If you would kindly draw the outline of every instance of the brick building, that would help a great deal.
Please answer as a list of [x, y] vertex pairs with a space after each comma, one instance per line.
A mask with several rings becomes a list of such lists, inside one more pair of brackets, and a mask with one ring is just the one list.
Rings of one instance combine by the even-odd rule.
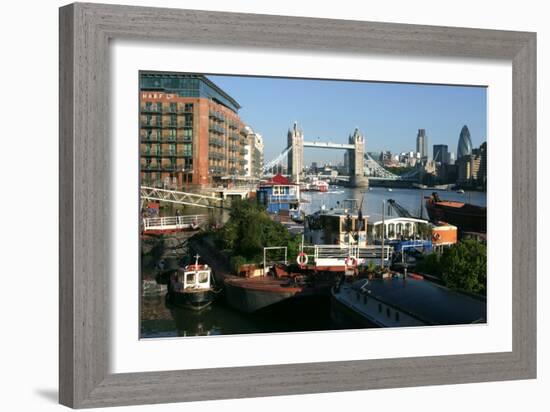
[[238, 114], [240, 107], [235, 100], [206, 77], [201, 75], [155, 72], [140, 72], [140, 173], [142, 185], [180, 189], [190, 186], [204, 186], [220, 183], [222, 178], [243, 175], [245, 162], [244, 157], [247, 140], [247, 131]]

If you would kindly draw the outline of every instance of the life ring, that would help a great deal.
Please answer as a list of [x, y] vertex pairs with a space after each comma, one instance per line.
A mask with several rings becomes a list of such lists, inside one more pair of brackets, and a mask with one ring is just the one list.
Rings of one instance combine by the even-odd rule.
[[441, 236], [440, 234], [436, 232], [436, 234], [435, 232], [432, 236], [433, 240], [437, 241], [438, 240], [439, 240]]
[[357, 258], [356, 258], [352, 256], [348, 256], [345, 260], [345, 265], [349, 267], [357, 267], [358, 262]]
[[308, 257], [304, 252], [300, 252], [297, 257], [297, 262], [300, 267], [304, 267], [308, 262]]

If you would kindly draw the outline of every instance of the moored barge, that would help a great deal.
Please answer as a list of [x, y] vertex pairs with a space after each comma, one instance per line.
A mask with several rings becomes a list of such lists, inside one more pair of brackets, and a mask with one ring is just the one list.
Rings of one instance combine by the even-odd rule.
[[384, 279], [361, 279], [349, 282], [343, 281], [331, 290], [331, 315], [334, 321], [345, 327], [397, 327], [486, 323], [486, 299], [461, 293], [431, 282], [418, 275], [411, 275], [405, 276], [396, 274]]
[[487, 223], [487, 208], [469, 203], [441, 200], [435, 191], [431, 196], [426, 198], [425, 206], [431, 221], [434, 222], [440, 221], [447, 222], [458, 227], [462, 232], [475, 232], [486, 233]]

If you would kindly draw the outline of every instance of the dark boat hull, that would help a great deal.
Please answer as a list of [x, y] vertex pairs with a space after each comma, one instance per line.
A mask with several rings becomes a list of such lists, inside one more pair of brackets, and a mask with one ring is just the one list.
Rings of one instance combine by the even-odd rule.
[[212, 304], [216, 298], [216, 294], [211, 290], [198, 291], [188, 292], [177, 292], [169, 289], [168, 295], [168, 299], [171, 304], [181, 307], [196, 311], [202, 310]]
[[334, 325], [341, 329], [370, 328], [379, 328], [380, 326], [365, 317], [360, 315], [341, 302], [331, 293], [330, 317]]
[[290, 279], [280, 280], [265, 278], [258, 278], [256, 279], [229, 279], [225, 281], [225, 288], [224, 292], [227, 303], [233, 308], [246, 313], [253, 313], [273, 306], [282, 302], [325, 295], [327, 296], [334, 281], [325, 279], [312, 282], [309, 284], [291, 284]]
[[249, 288], [237, 286], [226, 283], [225, 288], [225, 297], [228, 304], [232, 307], [240, 311], [247, 313], [252, 313], [283, 301], [292, 297], [297, 293], [292, 290], [286, 291], [282, 290], [278, 291], [266, 290], [257, 290]]
[[436, 202], [431, 202], [427, 201], [426, 207], [429, 217], [432, 222], [436, 222], [441, 221], [449, 223], [458, 227], [461, 231], [478, 232], [486, 233], [487, 227], [486, 208], [469, 204], [465, 204], [461, 207], [455, 207], [443, 205]]

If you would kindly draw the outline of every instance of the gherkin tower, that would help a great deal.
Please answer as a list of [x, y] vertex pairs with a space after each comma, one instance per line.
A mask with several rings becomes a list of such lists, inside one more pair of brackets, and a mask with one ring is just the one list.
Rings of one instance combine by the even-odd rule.
[[457, 160], [464, 156], [470, 155], [472, 152], [472, 146], [470, 134], [468, 127], [464, 125], [460, 133], [457, 150]]

